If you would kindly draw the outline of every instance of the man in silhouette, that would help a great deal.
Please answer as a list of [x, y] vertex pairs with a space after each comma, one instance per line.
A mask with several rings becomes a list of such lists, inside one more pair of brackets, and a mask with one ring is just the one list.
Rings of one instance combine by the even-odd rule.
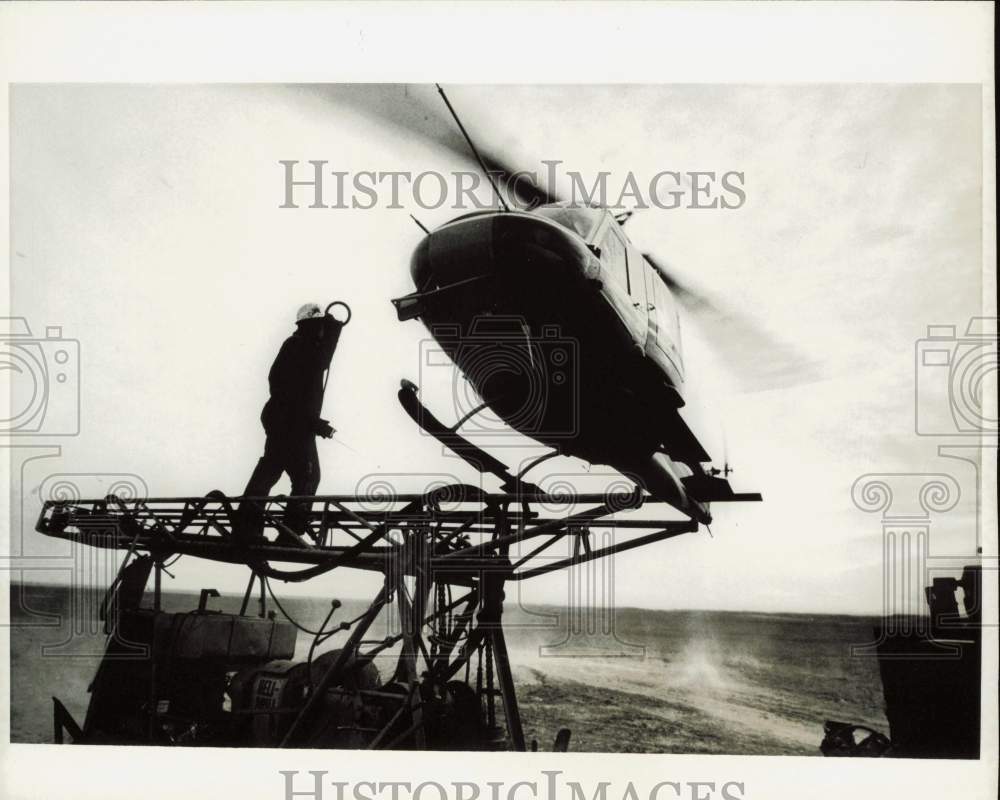
[[[315, 437], [331, 438], [335, 431], [328, 421], [320, 417], [324, 392], [324, 374], [329, 368], [343, 325], [331, 316], [322, 314], [318, 305], [310, 303], [299, 308], [296, 317], [296, 330], [282, 345], [268, 375], [270, 396], [261, 413], [261, 419], [266, 435], [264, 454], [259, 460], [243, 493], [245, 497], [267, 497], [284, 472], [291, 478], [291, 496], [315, 495], [320, 480], [320, 468]], [[244, 500], [237, 514], [236, 534], [244, 541], [261, 538], [263, 529], [262, 504]], [[284, 525], [299, 535], [305, 531], [310, 503], [288, 502]]]

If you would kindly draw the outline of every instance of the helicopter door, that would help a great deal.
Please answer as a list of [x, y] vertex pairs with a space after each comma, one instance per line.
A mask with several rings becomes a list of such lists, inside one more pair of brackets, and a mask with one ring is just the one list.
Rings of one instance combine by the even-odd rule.
[[603, 270], [609, 279], [605, 281], [604, 293], [628, 329], [635, 343], [641, 350], [644, 346], [647, 335], [646, 311], [643, 306], [645, 291], [641, 271], [629, 258], [630, 252], [617, 221], [609, 214], [598, 240], [600, 244], [600, 254]]
[[647, 295], [648, 323], [648, 338], [646, 342], [646, 355], [654, 359], [667, 362], [667, 366], [682, 380], [684, 372], [681, 351], [679, 312], [675, 300], [666, 285], [650, 264], [643, 257], [642, 261]]
[[[627, 253], [627, 261], [629, 273], [629, 289], [632, 305], [639, 317], [644, 331], [648, 328], [647, 321], [649, 316], [646, 280], [644, 274], [646, 267], [645, 258], [632, 242], [628, 240]], [[645, 347], [645, 333], [641, 342]]]

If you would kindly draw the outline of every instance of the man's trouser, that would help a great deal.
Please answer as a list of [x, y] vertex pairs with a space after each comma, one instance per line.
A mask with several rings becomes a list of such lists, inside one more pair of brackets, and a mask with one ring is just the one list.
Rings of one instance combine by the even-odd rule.
[[[268, 497], [283, 473], [287, 473], [291, 481], [291, 495], [315, 495], [320, 479], [320, 467], [314, 433], [292, 434], [271, 432], [267, 435], [264, 453], [258, 462], [243, 493], [247, 497]], [[262, 504], [243, 502], [237, 512], [238, 522], [237, 535], [243, 538], [258, 538], [262, 533]], [[297, 533], [305, 532], [310, 504], [302, 502], [288, 502], [283, 523]]]

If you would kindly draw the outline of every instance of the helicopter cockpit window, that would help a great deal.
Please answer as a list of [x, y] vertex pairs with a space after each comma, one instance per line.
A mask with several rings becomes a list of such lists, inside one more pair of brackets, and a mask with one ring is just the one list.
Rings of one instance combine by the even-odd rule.
[[537, 209], [536, 213], [570, 229], [582, 237], [585, 241], [590, 242], [595, 229], [603, 219], [603, 215], [599, 210], [585, 207], [579, 208], [560, 206], [544, 206]]

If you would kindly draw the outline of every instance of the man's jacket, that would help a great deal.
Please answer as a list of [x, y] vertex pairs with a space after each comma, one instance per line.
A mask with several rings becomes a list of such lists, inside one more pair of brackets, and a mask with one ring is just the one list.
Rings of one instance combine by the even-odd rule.
[[[269, 372], [270, 397], [262, 410], [261, 419], [267, 435], [304, 435], [317, 433], [323, 399], [323, 374], [329, 367], [343, 326], [331, 317], [325, 316], [301, 324], [294, 334], [285, 340]], [[316, 331], [308, 326], [321, 326], [324, 332], [321, 339], [313, 335]]]

